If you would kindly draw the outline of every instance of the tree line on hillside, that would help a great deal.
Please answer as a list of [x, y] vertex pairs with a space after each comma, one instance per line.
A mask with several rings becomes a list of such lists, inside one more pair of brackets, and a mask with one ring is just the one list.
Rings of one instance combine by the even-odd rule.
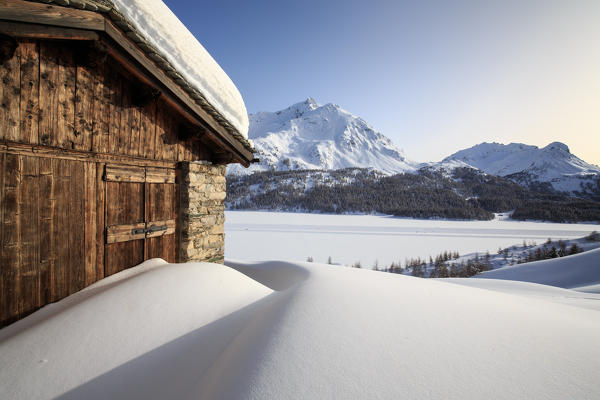
[[600, 221], [600, 203], [592, 200], [569, 197], [563, 194], [533, 192], [505, 178], [490, 175], [468, 168], [456, 168], [450, 177], [439, 171], [424, 168], [417, 173], [406, 173], [389, 176], [383, 176], [371, 170], [351, 169], [332, 171], [265, 171], [246, 176], [229, 176], [226, 203], [229, 209], [260, 209], [333, 213], [379, 213], [404, 217], [490, 220], [494, 213], [514, 210], [512, 217], [516, 219], [533, 219], [559, 222]]

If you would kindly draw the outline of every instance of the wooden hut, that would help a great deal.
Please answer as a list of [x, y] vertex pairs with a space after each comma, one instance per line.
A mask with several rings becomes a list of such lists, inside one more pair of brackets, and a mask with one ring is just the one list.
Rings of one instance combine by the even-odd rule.
[[0, 236], [0, 326], [10, 323], [49, 303], [59, 300], [107, 276], [157, 256], [173, 263], [194, 260], [220, 262], [224, 257], [224, 232], [225, 164], [237, 162], [246, 166], [253, 160], [252, 147], [240, 130], [194, 86], [107, 0], [48, 0], [44, 1], [0, 0], [0, 209], [1, 215]]

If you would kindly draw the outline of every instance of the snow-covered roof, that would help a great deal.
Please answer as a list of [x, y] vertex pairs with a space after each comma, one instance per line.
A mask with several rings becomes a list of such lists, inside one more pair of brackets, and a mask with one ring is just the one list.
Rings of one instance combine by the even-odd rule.
[[249, 124], [247, 112], [241, 94], [228, 76], [194, 36], [168, 7], [160, 0], [110, 0], [114, 7], [136, 30], [159, 54], [163, 56], [186, 81], [203, 95], [206, 101], [216, 109], [240, 134], [246, 138]]
[[241, 95], [234, 83], [207, 51], [170, 9], [160, 0], [28, 0], [33, 2], [51, 3], [104, 13], [135, 42], [163, 70], [216, 120], [244, 145], [247, 150], [254, 151], [247, 138], [249, 122], [247, 112]]

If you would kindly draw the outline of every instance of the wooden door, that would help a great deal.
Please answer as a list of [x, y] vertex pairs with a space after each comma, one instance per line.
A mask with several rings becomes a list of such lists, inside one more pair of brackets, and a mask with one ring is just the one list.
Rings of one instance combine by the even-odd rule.
[[176, 262], [176, 225], [177, 207], [175, 173], [174, 169], [129, 167], [107, 165], [105, 170], [106, 192], [105, 199], [106, 207], [105, 230], [106, 234], [105, 249], [105, 277], [136, 265], [147, 259], [154, 258], [162, 258], [169, 262]]

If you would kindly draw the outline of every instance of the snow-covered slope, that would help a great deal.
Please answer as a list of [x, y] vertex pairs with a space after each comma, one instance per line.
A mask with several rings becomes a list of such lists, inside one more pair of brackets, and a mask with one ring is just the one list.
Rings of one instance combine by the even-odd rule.
[[582, 191], [581, 185], [591, 184], [595, 186], [595, 180], [600, 179], [600, 167], [587, 163], [570, 153], [569, 149], [564, 143], [554, 142], [543, 148], [517, 143], [511, 143], [507, 145], [496, 143], [482, 143], [455, 153], [442, 161], [440, 165], [452, 168], [454, 164], [459, 167], [461, 162], [493, 175], [507, 176], [521, 184], [528, 185], [539, 183], [549, 183], [555, 190], [567, 192]]
[[267, 262], [257, 263], [227, 261], [232, 268], [211, 264], [170, 265], [156, 260], [116, 275], [44, 309], [0, 331], [0, 398], [7, 399], [107, 399], [188, 399], [308, 399], [319, 398], [386, 399], [398, 398], [419, 399], [593, 399], [600, 391], [597, 373], [600, 367], [600, 311], [578, 306], [577, 299], [570, 305], [436, 281], [370, 271], [308, 263]]
[[580, 287], [600, 284], [600, 248], [598, 248], [581, 253], [565, 257], [544, 260], [504, 267], [490, 271], [485, 272], [477, 276], [477, 278], [496, 279], [519, 281], [536, 283], [564, 288], [576, 289]]
[[364, 121], [334, 104], [319, 105], [310, 97], [305, 101], [276, 112], [261, 112], [250, 115], [249, 138], [253, 140], [260, 163], [246, 170], [236, 165], [229, 168], [229, 173], [250, 173], [256, 170], [281, 170], [322, 169], [327, 170], [347, 168], [371, 168], [388, 173], [396, 173], [416, 170], [416, 164], [406, 159], [401, 151], [388, 138], [377, 132]]

